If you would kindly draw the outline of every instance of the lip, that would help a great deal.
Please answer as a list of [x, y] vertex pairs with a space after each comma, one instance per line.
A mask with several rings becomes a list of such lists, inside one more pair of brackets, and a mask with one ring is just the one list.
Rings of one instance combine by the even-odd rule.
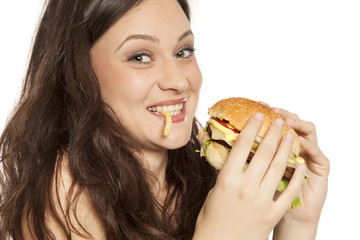
[[158, 106], [173, 105], [183, 103], [185, 103], [187, 99], [188, 98], [179, 98], [181, 99], [177, 99], [162, 101], [157, 103], [149, 106], [147, 107], [154, 107]]
[[[175, 123], [179, 122], [184, 121], [184, 120], [186, 116], [186, 108], [185, 103], [187, 100], [187, 98], [179, 98], [181, 99], [177, 99], [162, 101], [157, 103], [150, 106], [149, 107], [163, 106], [168, 105], [173, 105], [177, 104], [184, 103], [183, 107], [180, 114], [172, 116], [172, 122]], [[165, 116], [162, 114], [157, 114], [150, 111], [147, 111], [151, 114], [159, 119], [163, 121], [165, 121]]]

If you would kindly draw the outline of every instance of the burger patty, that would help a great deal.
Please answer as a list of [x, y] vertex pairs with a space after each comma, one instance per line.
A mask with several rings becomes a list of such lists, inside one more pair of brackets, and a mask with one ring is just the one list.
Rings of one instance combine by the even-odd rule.
[[286, 167], [285, 173], [284, 173], [283, 177], [289, 180], [291, 179], [294, 173], [295, 169], [290, 167]]

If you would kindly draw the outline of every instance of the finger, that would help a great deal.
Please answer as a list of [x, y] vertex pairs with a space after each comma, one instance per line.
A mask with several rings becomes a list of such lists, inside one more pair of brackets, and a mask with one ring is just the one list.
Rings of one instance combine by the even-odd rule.
[[312, 122], [306, 121], [299, 119], [294, 119], [288, 118], [290, 119], [285, 119], [285, 123], [290, 127], [294, 129], [298, 134], [306, 136], [313, 135], [317, 136], [316, 135], [316, 128], [314, 124]]
[[263, 192], [267, 195], [272, 195], [274, 194], [281, 179], [284, 174], [288, 160], [292, 150], [293, 140], [293, 135], [291, 134], [287, 134], [283, 136], [281, 143], [277, 152], [266, 174], [263, 179], [261, 186]]
[[289, 111], [279, 108], [273, 108], [273, 110], [280, 114], [283, 119], [284, 117], [286, 125], [294, 129], [299, 135], [308, 136], [313, 136], [315, 141], [317, 140], [316, 137], [316, 129], [314, 124], [310, 122], [302, 120], [301, 120], [297, 114], [289, 112]]
[[259, 185], [268, 169], [271, 162], [272, 161], [278, 147], [282, 132], [284, 123], [280, 118], [273, 121], [264, 139], [259, 146], [245, 173], [247, 175], [246, 178], [250, 181], [257, 182]]
[[296, 197], [300, 195], [301, 188], [303, 184], [303, 181], [305, 176], [306, 166], [305, 164], [300, 164], [296, 169], [289, 184], [286, 188], [285, 190], [275, 202], [275, 207], [279, 209], [280, 212], [280, 208], [281, 209], [285, 211], [289, 209], [291, 205], [291, 204], [295, 199]]
[[302, 150], [301, 156], [303, 156], [307, 162], [308, 167], [310, 171], [320, 176], [327, 176], [330, 170], [330, 164], [329, 160], [323, 153], [320, 149], [318, 144], [317, 137], [316, 129], [313, 123], [301, 120], [294, 119], [288, 120], [288, 119], [284, 122], [294, 129], [299, 135], [299, 139]]
[[317, 137], [316, 128], [314, 124], [310, 122], [297, 119], [286, 119], [285, 122], [288, 126], [294, 129], [299, 135], [299, 139], [302, 149], [309, 154], [313, 156], [319, 154], [320, 152], [318, 145]]
[[226, 172], [226, 174], [232, 174], [232, 173], [236, 174], [242, 173], [247, 159], [256, 137], [258, 132], [263, 124], [264, 115], [260, 113], [257, 113], [250, 119], [239, 135], [230, 152], [228, 158], [221, 171], [222, 172]]
[[319, 155], [323, 155], [319, 147], [318, 146], [317, 142], [312, 141], [308, 139], [304, 138], [301, 136], [299, 136], [300, 144], [301, 144], [302, 152], [301, 154], [305, 155], [305, 154], [312, 158], [313, 158]]
[[275, 112], [279, 113], [282, 118], [286, 119], [290, 118], [288, 119], [299, 119], [299, 116], [297, 114], [293, 113], [281, 108], [272, 108]]
[[301, 144], [301, 146], [303, 150], [301, 154], [305, 159], [308, 167], [310, 171], [311, 172], [319, 176], [326, 176], [329, 174], [330, 168], [330, 163], [329, 159], [328, 159], [317, 145], [312, 143], [312, 142], [301, 137], [299, 137]]
[[[279, 109], [275, 110], [281, 114], [284, 118], [285, 116], [285, 124], [290, 127], [294, 129], [299, 136], [300, 143], [303, 150], [308, 154], [313, 157], [322, 155], [322, 153], [318, 145], [316, 129], [315, 125], [312, 122], [306, 121], [299, 119], [297, 115], [289, 112], [285, 110], [277, 108]], [[322, 159], [324, 158], [319, 158]]]

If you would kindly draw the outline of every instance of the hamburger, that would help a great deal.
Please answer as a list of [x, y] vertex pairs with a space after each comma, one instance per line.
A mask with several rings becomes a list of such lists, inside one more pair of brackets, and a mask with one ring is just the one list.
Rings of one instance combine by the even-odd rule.
[[[208, 111], [210, 118], [206, 123], [206, 127], [200, 130], [197, 136], [201, 146], [201, 155], [215, 168], [220, 170], [226, 161], [230, 151], [238, 136], [249, 120], [253, 115], [259, 112], [264, 115], [264, 122], [254, 142], [250, 153], [247, 160], [248, 164], [250, 162], [271, 124], [276, 118], [281, 118], [280, 114], [276, 112], [271, 108], [263, 103], [244, 98], [236, 97], [238, 98], [229, 98], [221, 100], [214, 104]], [[294, 139], [292, 148], [292, 152], [288, 160], [285, 172], [280, 182], [277, 190], [281, 192], [286, 188], [297, 166], [306, 162], [300, 155], [300, 142], [297, 134], [294, 129], [284, 124], [282, 135], [289, 133], [293, 135]], [[301, 206], [300, 199], [296, 198], [292, 204], [292, 208], [299, 207]]]

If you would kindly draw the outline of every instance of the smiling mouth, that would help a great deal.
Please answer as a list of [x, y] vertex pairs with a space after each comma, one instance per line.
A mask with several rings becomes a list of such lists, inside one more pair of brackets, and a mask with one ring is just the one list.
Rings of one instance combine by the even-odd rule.
[[157, 114], [161, 114], [163, 112], [170, 112], [171, 114], [171, 116], [175, 116], [181, 114], [182, 108], [183, 110], [184, 103], [178, 103], [180, 104], [168, 105], [160, 106], [156, 106], [148, 107], [147, 110], [153, 113]]

